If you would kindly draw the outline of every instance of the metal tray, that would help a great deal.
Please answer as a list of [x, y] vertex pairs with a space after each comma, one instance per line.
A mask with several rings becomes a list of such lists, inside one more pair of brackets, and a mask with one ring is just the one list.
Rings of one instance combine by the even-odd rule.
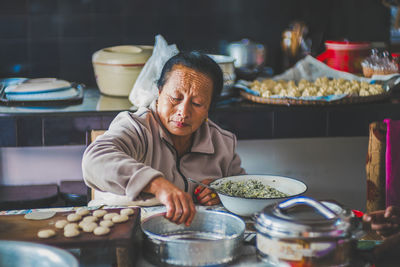
[[46, 94], [56, 94], [57, 92], [40, 93], [41, 97], [37, 97], [32, 99], [16, 100], [10, 99], [5, 91], [6, 87], [0, 82], [0, 105], [13, 106], [55, 106], [74, 105], [81, 104], [83, 100], [83, 94], [84, 96], [83, 89], [85, 88], [85, 84], [72, 83], [72, 89], [77, 90], [73, 97], [62, 97], [54, 99], [55, 98], [50, 98], [46, 97]]

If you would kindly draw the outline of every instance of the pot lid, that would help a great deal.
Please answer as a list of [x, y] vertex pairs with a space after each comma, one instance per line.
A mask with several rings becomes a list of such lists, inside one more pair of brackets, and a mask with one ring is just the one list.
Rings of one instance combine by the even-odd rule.
[[368, 49], [371, 47], [371, 43], [369, 42], [360, 42], [340, 41], [335, 41], [329, 40], [325, 42], [326, 47], [329, 49], [340, 50], [359, 50]]
[[247, 47], [254, 47], [252, 46], [259, 48], [264, 48], [264, 45], [260, 44], [261, 43], [256, 43], [250, 40], [250, 39], [245, 38], [239, 41], [233, 42], [229, 44], [230, 47], [234, 46]]
[[116, 46], [105, 48], [95, 52], [92, 57], [92, 62], [95, 63], [115, 65], [138, 65], [143, 66], [152, 54], [153, 50], [153, 46], [145, 46], [137, 45], [139, 46], [127, 45], [122, 45], [120, 46]]
[[343, 237], [348, 235], [350, 230], [351, 224], [352, 213], [338, 205], [330, 202], [319, 202], [311, 198], [301, 196], [292, 198], [277, 204], [267, 206], [257, 218], [256, 227], [259, 232], [266, 233], [271, 236], [282, 237]]
[[35, 79], [26, 79], [21, 81], [21, 83], [15, 84], [10, 85], [6, 87], [5, 92], [8, 94], [24, 94], [52, 92], [71, 88], [71, 83], [67, 81], [54, 78], [37, 78]]
[[236, 60], [233, 57], [224, 55], [220, 55], [208, 54], [209, 57], [213, 59], [216, 63], [221, 64], [228, 63], [232, 63]]

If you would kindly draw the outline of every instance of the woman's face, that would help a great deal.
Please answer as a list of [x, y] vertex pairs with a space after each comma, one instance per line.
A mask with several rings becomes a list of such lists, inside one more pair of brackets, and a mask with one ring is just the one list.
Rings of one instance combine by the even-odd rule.
[[202, 73], [181, 65], [175, 65], [168, 75], [167, 80], [159, 94], [157, 112], [165, 128], [173, 135], [183, 137], [187, 137], [197, 130], [206, 118], [207, 118], [212, 96], [213, 84], [212, 80], [206, 75]]

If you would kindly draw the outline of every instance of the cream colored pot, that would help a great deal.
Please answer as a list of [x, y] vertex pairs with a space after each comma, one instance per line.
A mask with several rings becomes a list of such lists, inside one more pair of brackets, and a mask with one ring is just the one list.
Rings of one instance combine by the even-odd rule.
[[146, 62], [152, 54], [153, 46], [138, 46], [124, 45], [122, 46], [117, 46], [105, 48], [95, 52], [92, 57], [92, 61], [97, 84], [101, 93], [105, 95], [125, 97], [129, 96], [129, 94], [138, 76]]

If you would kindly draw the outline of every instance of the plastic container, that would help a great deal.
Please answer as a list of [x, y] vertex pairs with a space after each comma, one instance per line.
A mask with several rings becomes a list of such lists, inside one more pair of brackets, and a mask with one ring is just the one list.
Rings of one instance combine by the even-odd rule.
[[325, 41], [326, 51], [319, 55], [317, 59], [323, 62], [329, 66], [334, 69], [351, 73], [362, 73], [361, 63], [365, 57], [369, 56], [369, 50], [372, 45], [368, 42], [359, 42], [337, 41]]
[[398, 62], [398, 58], [395, 56], [390, 56], [388, 51], [379, 52], [376, 48], [371, 50], [371, 55], [363, 60], [361, 64], [363, 69], [364, 76], [369, 78], [373, 75], [387, 75], [397, 73], [399, 72]]
[[125, 45], [121, 46], [116, 46], [102, 49], [94, 53], [92, 57], [92, 61], [97, 84], [101, 93], [105, 95], [127, 97], [129, 94], [138, 76], [146, 62], [152, 54], [153, 46], [138, 46]]

